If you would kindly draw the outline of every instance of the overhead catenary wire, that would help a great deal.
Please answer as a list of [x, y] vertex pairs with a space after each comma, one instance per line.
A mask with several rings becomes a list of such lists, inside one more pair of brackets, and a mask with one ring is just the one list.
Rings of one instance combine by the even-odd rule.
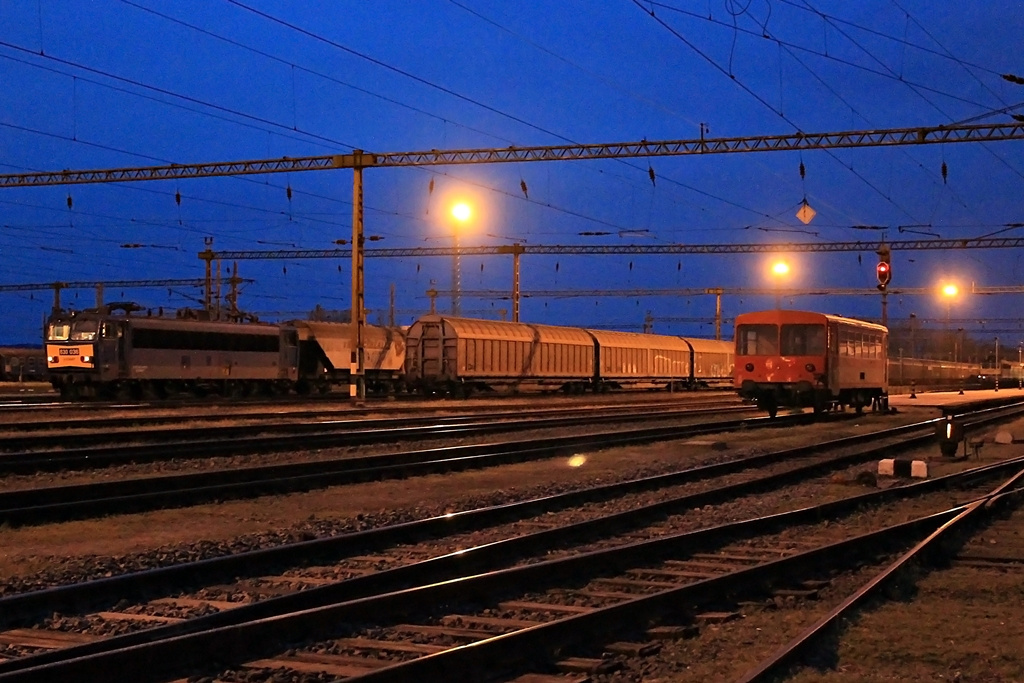
[[[645, 7], [639, 0], [631, 0], [634, 4], [720, 72], [729, 78], [741, 88], [769, 110], [774, 113], [791, 126], [797, 131], [802, 130], [799, 126], [755, 91], [731, 74], [677, 30]], [[854, 169], [829, 150], [824, 150], [827, 154], [850, 171], [854, 175], [894, 206], [906, 215], [916, 219], [911, 213]]]

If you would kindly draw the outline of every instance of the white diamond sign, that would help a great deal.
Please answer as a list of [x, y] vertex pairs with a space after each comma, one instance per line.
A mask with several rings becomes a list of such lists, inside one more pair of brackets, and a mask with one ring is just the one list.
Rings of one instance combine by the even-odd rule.
[[804, 201], [800, 209], [796, 213], [796, 217], [805, 225], [810, 223], [816, 215], [816, 211], [812, 208]]

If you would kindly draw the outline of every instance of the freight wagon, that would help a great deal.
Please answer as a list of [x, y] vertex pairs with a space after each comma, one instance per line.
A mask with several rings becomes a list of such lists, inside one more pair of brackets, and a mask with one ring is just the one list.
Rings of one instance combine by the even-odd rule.
[[567, 393], [601, 391], [645, 384], [673, 388], [690, 388], [716, 381], [727, 381], [732, 377], [732, 343], [665, 336], [470, 319], [429, 314], [410, 325], [407, 336], [406, 381], [412, 390], [466, 395], [477, 390], [535, 388], [560, 390]]

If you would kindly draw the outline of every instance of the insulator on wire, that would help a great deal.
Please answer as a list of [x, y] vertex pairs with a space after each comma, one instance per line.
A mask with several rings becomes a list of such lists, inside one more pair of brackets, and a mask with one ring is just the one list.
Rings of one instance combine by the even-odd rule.
[[428, 186], [428, 195], [431, 195], [434, 189], [434, 180], [432, 177], [429, 181]]
[[484, 270], [484, 265], [482, 262], [480, 265], [480, 272], [482, 273]]
[[287, 274], [287, 270], [286, 266], [283, 266], [282, 271], [283, 269], [283, 274]]
[[947, 181], [948, 169], [947, 165], [944, 160], [941, 165], [941, 174], [945, 185]]
[[633, 263], [634, 262], [630, 261], [628, 266], [630, 271], [634, 270], [633, 269]]
[[656, 186], [656, 177], [655, 172], [652, 166], [649, 163], [649, 177], [652, 183], [652, 186]]
[[799, 165], [799, 171], [801, 179], [805, 179], [805, 166], [803, 162], [801, 161]]
[[525, 180], [521, 179], [520, 187], [525, 197], [528, 199], [528, 190], [527, 185], [525, 182]]
[[181, 196], [179, 191], [176, 191], [175, 198], [176, 203], [179, 207], [181, 203]]
[[72, 196], [68, 193], [67, 200], [67, 206], [69, 210], [72, 209], [73, 203]]
[[291, 187], [289, 183], [286, 187], [286, 196], [289, 201], [291, 201], [293, 196], [293, 192]]
[[555, 268], [556, 272], [558, 272], [560, 268], [560, 266], [559, 262], [556, 262], [556, 264]]

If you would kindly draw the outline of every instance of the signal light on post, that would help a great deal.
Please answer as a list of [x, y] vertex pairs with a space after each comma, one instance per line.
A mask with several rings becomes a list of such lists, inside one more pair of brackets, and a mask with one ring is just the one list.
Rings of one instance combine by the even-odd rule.
[[876, 274], [878, 282], [877, 288], [884, 293], [891, 279], [891, 267], [888, 262], [882, 261], [877, 264], [876, 269]]

